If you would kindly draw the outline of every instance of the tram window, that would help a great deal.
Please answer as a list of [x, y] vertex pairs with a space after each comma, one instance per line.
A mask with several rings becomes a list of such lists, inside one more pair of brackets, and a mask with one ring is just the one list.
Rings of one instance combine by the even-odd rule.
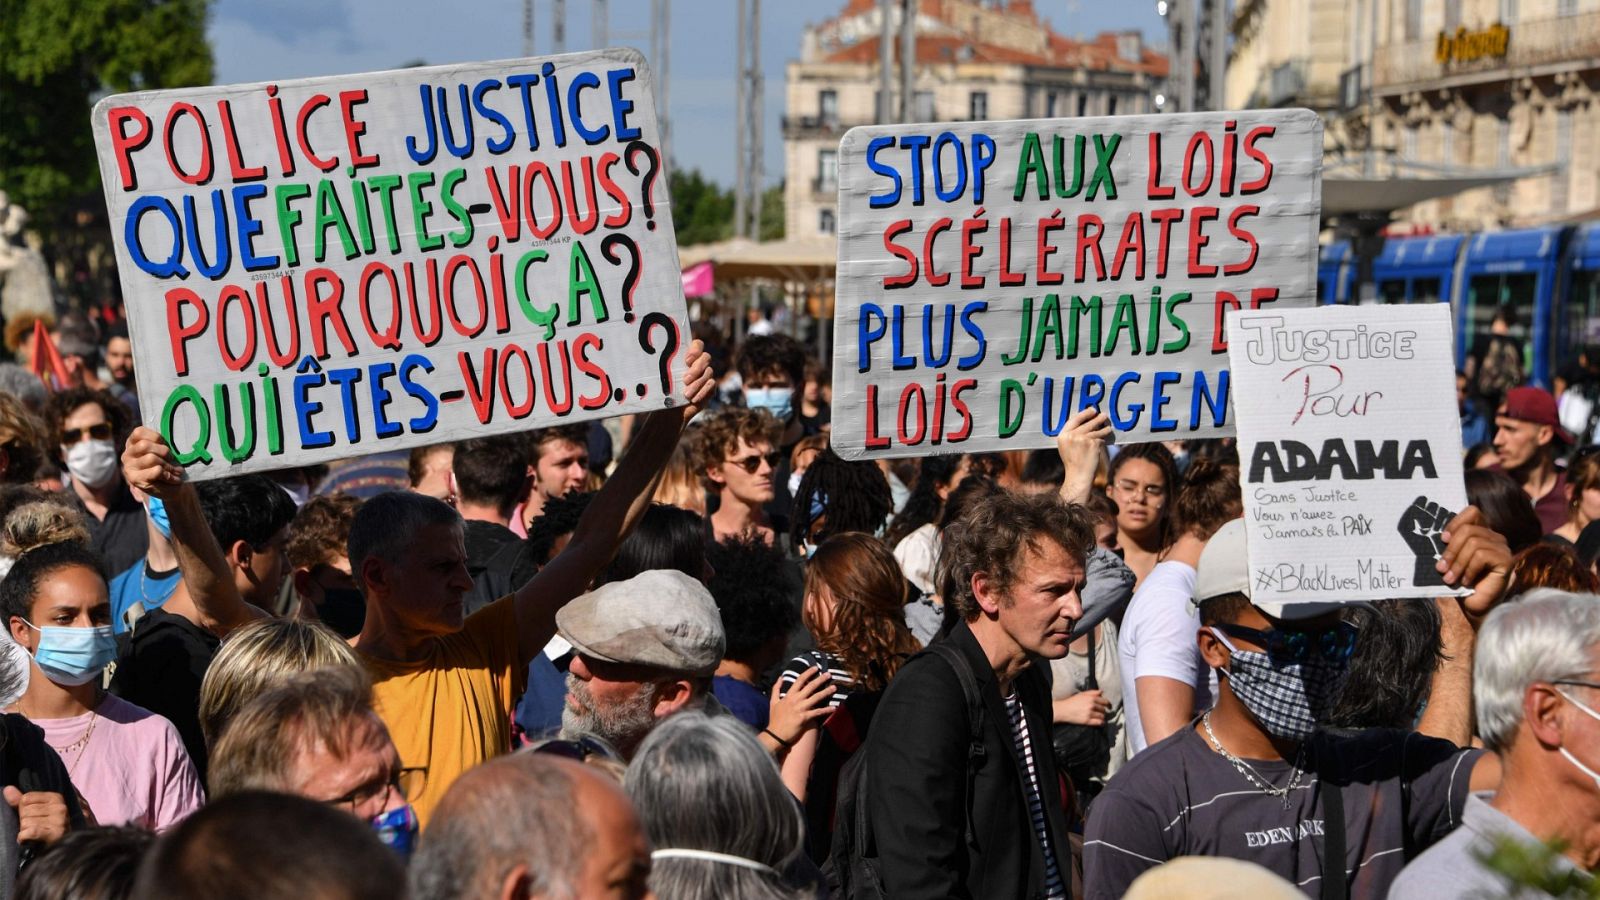
[[1430, 303], [1439, 302], [1442, 298], [1442, 283], [1440, 278], [1419, 278], [1412, 282], [1411, 303]]
[[1533, 273], [1481, 274], [1472, 278], [1468, 284], [1467, 303], [1468, 346], [1472, 346], [1478, 335], [1488, 334], [1498, 308], [1503, 304], [1511, 306], [1516, 318], [1516, 325], [1511, 331], [1512, 336], [1526, 339], [1532, 329], [1537, 279]]
[[1401, 304], [1406, 302], [1406, 281], [1399, 279], [1383, 280], [1378, 283], [1378, 293], [1380, 302], [1384, 304]]
[[1600, 270], [1576, 270], [1573, 274], [1569, 300], [1566, 305], [1566, 328], [1563, 337], [1566, 345], [1560, 358], [1564, 361], [1576, 358], [1578, 352], [1587, 346], [1600, 343], [1595, 334], [1600, 331]]

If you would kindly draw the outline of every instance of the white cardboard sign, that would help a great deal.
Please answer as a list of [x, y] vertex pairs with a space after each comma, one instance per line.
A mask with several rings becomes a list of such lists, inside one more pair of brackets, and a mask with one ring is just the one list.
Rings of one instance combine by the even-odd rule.
[[1224, 313], [1230, 309], [1291, 308], [1314, 303], [1322, 146], [1322, 120], [1310, 110], [1256, 110], [1197, 114], [861, 127], [848, 131], [840, 145], [833, 447], [847, 459], [1048, 447], [1071, 413], [1090, 406], [1107, 410], [1120, 442], [1232, 436]]
[[1454, 594], [1434, 567], [1443, 550], [1442, 529], [1466, 505], [1459, 422], [1455, 403], [1450, 308], [1446, 303], [1408, 306], [1338, 307], [1233, 313], [1228, 321], [1253, 601], [1260, 605], [1291, 601], [1341, 602]]
[[688, 330], [650, 72], [634, 50], [606, 50], [550, 57], [290, 81], [124, 94], [97, 103], [93, 123], [135, 355], [143, 419], [162, 431], [193, 478], [216, 477], [671, 406], [680, 388]]

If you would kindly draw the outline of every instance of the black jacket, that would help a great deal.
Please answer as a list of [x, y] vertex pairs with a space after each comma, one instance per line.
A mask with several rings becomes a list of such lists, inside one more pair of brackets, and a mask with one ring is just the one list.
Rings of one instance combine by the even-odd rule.
[[[910, 660], [890, 683], [876, 712], [866, 742], [866, 798], [885, 894], [893, 900], [916, 898], [1031, 898], [1043, 895], [1047, 869], [1029, 818], [1025, 778], [996, 678], [968, 625], [960, 624], [946, 638], [960, 650], [974, 672], [983, 707], [982, 756], [971, 760], [970, 789], [968, 772], [972, 729], [960, 680], [944, 659], [926, 651]], [[1070, 887], [1070, 852], [1060, 784], [1051, 752], [1051, 705], [1048, 681], [1037, 664], [1023, 671], [1015, 682], [1024, 710], [1062, 885]]]

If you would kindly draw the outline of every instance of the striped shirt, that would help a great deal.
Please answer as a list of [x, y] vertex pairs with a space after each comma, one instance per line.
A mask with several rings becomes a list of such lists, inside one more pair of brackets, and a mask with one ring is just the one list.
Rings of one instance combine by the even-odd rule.
[[1031, 740], [1019, 698], [1014, 691], [1004, 698], [1016, 750], [1025, 775], [1029, 817], [1045, 862], [1045, 897], [1049, 900], [1066, 900], [1067, 893], [1051, 841], [1048, 821], [1043, 801]]
[[829, 675], [835, 689], [828, 702], [830, 708], [836, 709], [859, 687], [838, 657], [825, 651], [809, 650], [799, 654], [788, 663], [779, 677], [780, 696], [784, 696], [799, 677], [812, 667], [825, 670]]

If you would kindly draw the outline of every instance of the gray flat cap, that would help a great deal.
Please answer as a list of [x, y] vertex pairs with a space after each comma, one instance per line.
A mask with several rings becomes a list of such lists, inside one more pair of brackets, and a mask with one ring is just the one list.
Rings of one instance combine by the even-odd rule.
[[724, 655], [725, 637], [719, 610], [705, 586], [691, 576], [675, 570], [652, 570], [623, 581], [606, 584], [571, 601], [556, 614], [557, 632], [581, 654], [606, 662], [650, 666], [676, 673], [700, 675], [713, 673]]

